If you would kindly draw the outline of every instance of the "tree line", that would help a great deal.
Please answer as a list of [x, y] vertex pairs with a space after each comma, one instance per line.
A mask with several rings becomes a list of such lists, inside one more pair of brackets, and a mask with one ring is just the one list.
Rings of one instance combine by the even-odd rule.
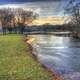
[[13, 33], [11, 32], [23, 34], [24, 30], [28, 23], [32, 23], [34, 19], [35, 20], [38, 16], [38, 14], [32, 11], [25, 11], [25, 10], [20, 8], [16, 9], [13, 9], [10, 8], [6, 9], [0, 9], [0, 20], [2, 28], [3, 35], [4, 34], [8, 33], [6, 32]]

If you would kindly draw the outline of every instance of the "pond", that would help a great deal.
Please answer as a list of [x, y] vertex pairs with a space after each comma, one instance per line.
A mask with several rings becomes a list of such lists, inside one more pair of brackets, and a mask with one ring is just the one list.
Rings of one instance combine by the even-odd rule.
[[38, 56], [38, 58], [40, 61], [42, 63], [53, 71], [54, 71], [58, 74], [63, 76], [75, 73], [78, 75], [78, 74], [80, 71], [80, 40], [74, 39], [71, 37], [60, 36], [50, 35], [30, 35], [31, 39], [32, 37], [33, 39], [32, 45], [35, 50], [36, 48], [36, 52], [34, 49], [34, 53]]

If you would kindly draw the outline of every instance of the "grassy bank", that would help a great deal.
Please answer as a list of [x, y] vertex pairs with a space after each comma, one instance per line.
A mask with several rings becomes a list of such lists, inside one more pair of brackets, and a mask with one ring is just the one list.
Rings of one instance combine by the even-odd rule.
[[25, 44], [22, 40], [22, 36], [18, 35], [6, 35], [4, 36], [0, 36], [0, 80], [53, 80], [53, 76], [52, 75], [47, 72], [49, 71], [47, 71], [41, 67], [41, 65], [34, 60], [29, 54], [30, 54], [30, 49], [29, 51], [28, 45]]

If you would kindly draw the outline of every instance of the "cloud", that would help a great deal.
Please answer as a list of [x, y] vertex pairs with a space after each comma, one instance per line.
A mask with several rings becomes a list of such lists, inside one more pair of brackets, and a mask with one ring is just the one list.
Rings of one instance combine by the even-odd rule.
[[[48, 1], [48, 0], [46, 1], [46, 0], [42, 1], [42, 0], [38, 0], [38, 2], [25, 2], [25, 3], [16, 3], [16, 4], [9, 4], [9, 3], [8, 4], [2, 5], [0, 7], [9, 7], [10, 6], [10, 7], [21, 7], [21, 8], [24, 8], [25, 10], [32, 10], [36, 12], [39, 13], [40, 17], [48, 17], [48, 16], [58, 16], [59, 14], [62, 14], [62, 12], [64, 7], [64, 3], [66, 6], [65, 1], [62, 0], [53, 0], [53, 1]], [[33, 0], [34, 1], [34, 0]], [[37, 0], [36, 1], [37, 1]], [[60, 15], [61, 16], [61, 15]]]
[[0, 0], [0, 2], [4, 3], [15, 2], [35, 2], [38, 1], [36, 2], [45, 1], [62, 1], [60, 0]]

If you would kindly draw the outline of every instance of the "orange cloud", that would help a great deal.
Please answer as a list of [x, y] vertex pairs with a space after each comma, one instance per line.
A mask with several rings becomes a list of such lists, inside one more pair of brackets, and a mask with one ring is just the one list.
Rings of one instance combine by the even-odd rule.
[[64, 24], [64, 23], [66, 16], [65, 18], [61, 17], [49, 17], [47, 18], [41, 18], [33, 21], [33, 25], [42, 25], [48, 23], [54, 25], [60, 25]]

